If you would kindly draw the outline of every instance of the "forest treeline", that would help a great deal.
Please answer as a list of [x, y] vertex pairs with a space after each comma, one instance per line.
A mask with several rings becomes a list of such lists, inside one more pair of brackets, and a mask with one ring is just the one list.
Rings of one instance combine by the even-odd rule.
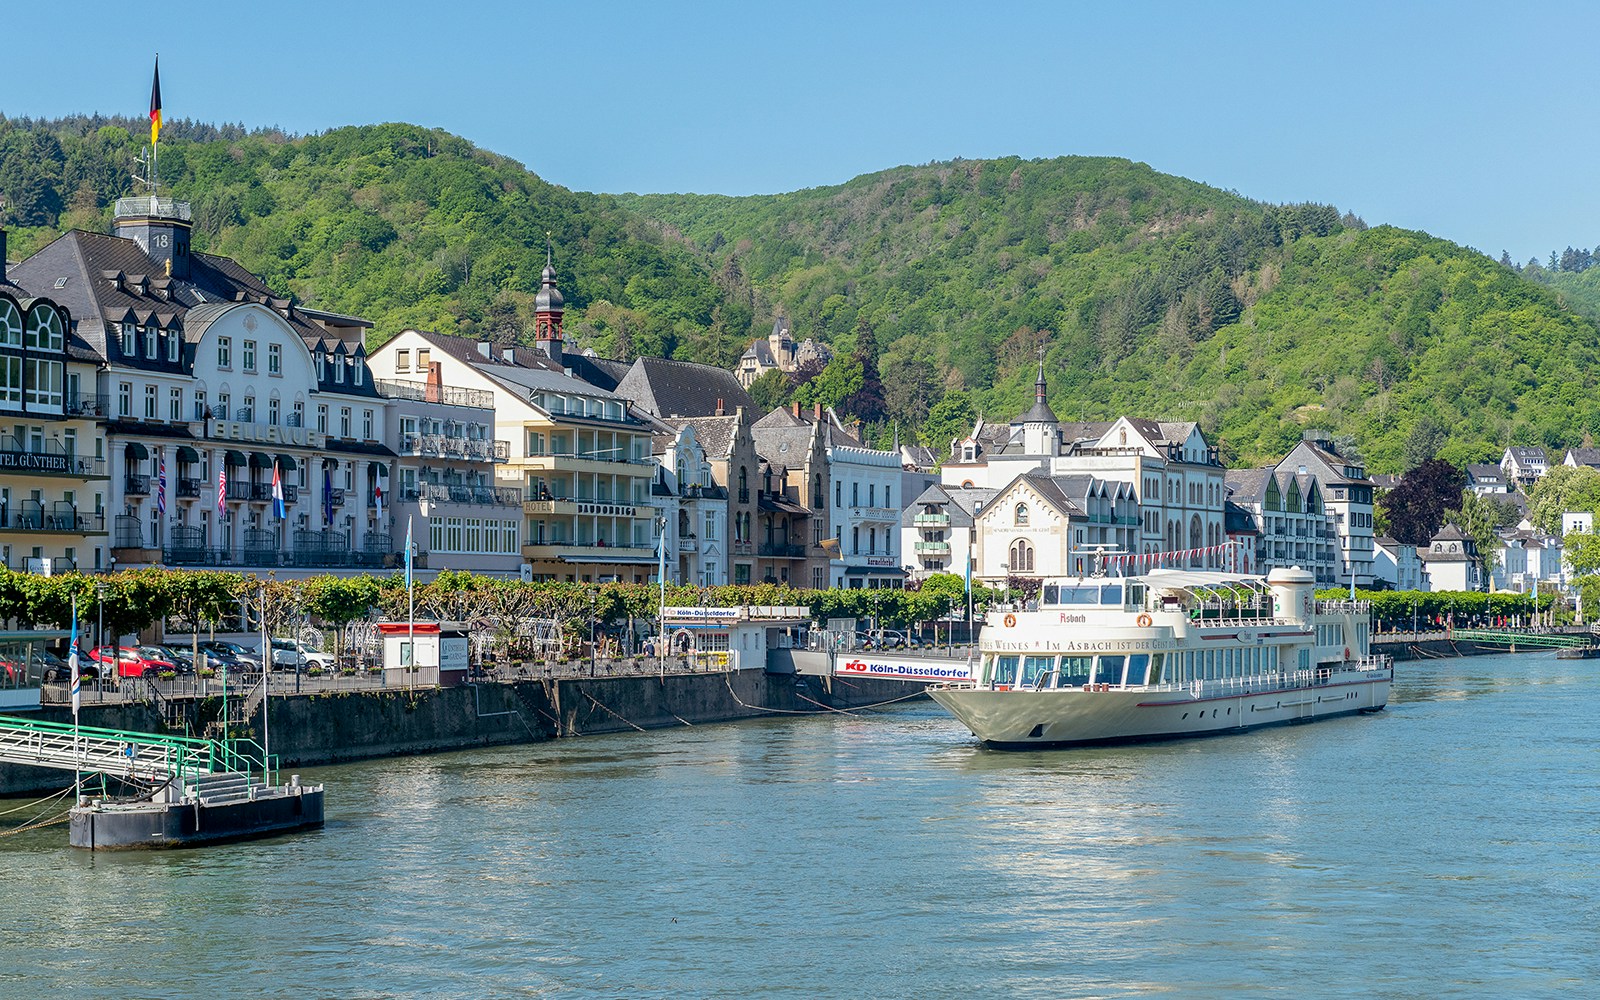
[[[768, 375], [752, 391], [761, 404], [825, 402], [863, 419], [875, 440], [920, 439], [941, 451], [977, 417], [1006, 421], [1027, 407], [1042, 344], [1052, 405], [1063, 419], [1106, 419], [1122, 413], [1199, 421], [1231, 465], [1274, 461], [1311, 425], [1354, 440], [1374, 472], [1406, 469], [1422, 434], [1453, 464], [1496, 458], [1508, 443], [1564, 446], [1600, 430], [1595, 321], [1581, 312], [1580, 293], [1427, 234], [1376, 226], [1327, 204], [1270, 205], [1113, 157], [965, 160], [889, 169], [834, 186], [760, 197], [578, 193], [544, 182], [520, 164], [444, 132], [400, 124], [344, 128], [313, 136], [176, 121], [162, 134], [161, 186], [194, 204], [197, 248], [234, 257], [304, 304], [372, 318], [378, 341], [407, 326], [517, 341], [529, 336], [533, 297], [549, 243], [568, 304], [568, 337], [606, 357], [667, 356], [732, 366], [752, 336], [763, 336], [781, 311], [796, 334], [831, 344], [834, 362], [792, 377]], [[105, 230], [115, 198], [134, 189], [143, 120], [86, 116], [54, 120], [0, 119], [0, 180], [13, 257], [32, 251], [67, 227]], [[1600, 302], [1600, 268], [1551, 271], [1560, 280], [1593, 281]]]

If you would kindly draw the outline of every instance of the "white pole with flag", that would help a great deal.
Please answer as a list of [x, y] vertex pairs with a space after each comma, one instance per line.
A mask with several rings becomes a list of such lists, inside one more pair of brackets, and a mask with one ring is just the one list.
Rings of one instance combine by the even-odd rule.
[[76, 595], [71, 600], [71, 613], [72, 617], [69, 652], [70, 687], [74, 733], [75, 776], [74, 789], [74, 805], [81, 804], [81, 786], [82, 754], [79, 729], [79, 715], [81, 703], [81, 681], [78, 648], [78, 620]]
[[412, 517], [408, 514], [404, 570], [408, 604], [408, 648], [410, 661], [408, 665], [411, 669], [406, 672], [407, 684], [409, 689], [412, 672], [416, 669], [414, 597], [413, 582], [413, 548]]

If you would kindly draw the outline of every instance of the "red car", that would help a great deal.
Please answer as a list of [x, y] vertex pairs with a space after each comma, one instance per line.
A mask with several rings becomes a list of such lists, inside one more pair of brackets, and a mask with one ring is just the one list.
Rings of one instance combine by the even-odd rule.
[[102, 646], [91, 651], [89, 657], [99, 663], [106, 664], [115, 661], [115, 676], [123, 678], [152, 678], [164, 671], [176, 671], [176, 665], [170, 662], [143, 656], [136, 648]]

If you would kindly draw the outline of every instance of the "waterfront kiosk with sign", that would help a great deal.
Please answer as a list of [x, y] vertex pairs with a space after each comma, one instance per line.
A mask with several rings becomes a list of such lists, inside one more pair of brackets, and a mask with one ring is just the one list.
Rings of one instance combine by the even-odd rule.
[[765, 669], [768, 649], [804, 646], [802, 631], [810, 622], [810, 610], [803, 606], [742, 606], [722, 607], [668, 606], [663, 609], [663, 624], [667, 639], [666, 657], [687, 660], [700, 669]]
[[455, 686], [466, 682], [469, 667], [467, 627], [461, 623], [430, 621], [382, 622], [377, 625], [383, 644], [383, 662], [386, 685]]

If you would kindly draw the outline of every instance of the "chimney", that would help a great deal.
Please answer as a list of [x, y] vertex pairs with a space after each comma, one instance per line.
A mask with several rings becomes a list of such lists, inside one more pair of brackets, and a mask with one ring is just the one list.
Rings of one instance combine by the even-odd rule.
[[813, 404], [813, 416], [815, 420], [821, 422], [823, 415], [823, 408], [822, 403], [818, 402]]
[[442, 375], [442, 362], [435, 361], [430, 363], [426, 378], [425, 395], [426, 401], [436, 403], [442, 401], [443, 380]]
[[792, 412], [794, 417], [799, 418], [801, 414], [801, 405], [798, 401], [792, 402]]
[[477, 350], [479, 355], [486, 360], [492, 360], [492, 343], [487, 340], [479, 340], [477, 343]]
[[715, 416], [720, 417], [725, 416], [724, 400], [720, 398], [717, 401], [715, 412]]

